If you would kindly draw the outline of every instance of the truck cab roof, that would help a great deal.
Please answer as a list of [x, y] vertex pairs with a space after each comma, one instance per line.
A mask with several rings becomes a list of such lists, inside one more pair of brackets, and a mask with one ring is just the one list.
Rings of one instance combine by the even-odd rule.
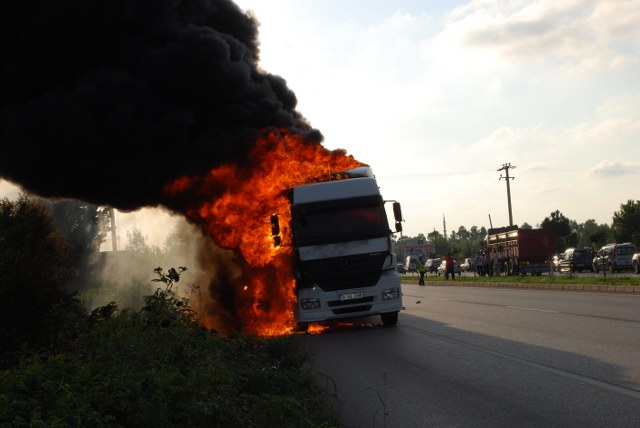
[[365, 196], [380, 195], [379, 187], [369, 167], [362, 167], [344, 172], [354, 175], [348, 175], [352, 178], [338, 180], [314, 183], [298, 186], [292, 188], [292, 200], [294, 204], [302, 204], [307, 203], [360, 197]]

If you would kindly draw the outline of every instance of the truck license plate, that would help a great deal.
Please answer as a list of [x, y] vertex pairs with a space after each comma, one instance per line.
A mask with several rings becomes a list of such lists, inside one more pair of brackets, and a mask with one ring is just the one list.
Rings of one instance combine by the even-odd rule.
[[353, 292], [349, 293], [345, 293], [340, 295], [340, 301], [352, 300], [357, 299], [364, 297], [364, 292]]

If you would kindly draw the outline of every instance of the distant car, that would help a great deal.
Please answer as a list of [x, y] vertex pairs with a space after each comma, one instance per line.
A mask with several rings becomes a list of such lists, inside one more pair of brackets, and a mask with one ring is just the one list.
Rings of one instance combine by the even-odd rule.
[[411, 255], [406, 257], [405, 261], [404, 266], [406, 272], [415, 272], [416, 270], [416, 265], [418, 260], [418, 256], [414, 255]]
[[633, 255], [632, 260], [633, 272], [636, 274], [640, 274], [640, 252], [638, 252]]
[[463, 262], [461, 263], [460, 268], [462, 272], [471, 272], [475, 270], [476, 264], [475, 259], [471, 258], [465, 258]]
[[[437, 269], [437, 275], [444, 275], [446, 270], [446, 261], [444, 260], [443, 259]], [[461, 268], [457, 260], [454, 260], [454, 264], [453, 269], [455, 275], [460, 275], [461, 273]]]
[[593, 259], [593, 270], [597, 273], [601, 269], [608, 269], [611, 273], [623, 270], [632, 270], [633, 268], [632, 259], [637, 250], [634, 244], [628, 242], [624, 243], [614, 243], [605, 245], [601, 248]]
[[441, 260], [440, 258], [431, 258], [433, 259], [428, 259], [425, 264], [427, 274], [428, 273], [437, 273]]
[[398, 263], [397, 266], [397, 272], [400, 274], [405, 274], [406, 272], [406, 270], [403, 264], [402, 263]]
[[559, 272], [574, 272], [591, 271], [593, 268], [593, 260], [591, 256], [591, 248], [568, 248], [558, 259], [556, 270]]

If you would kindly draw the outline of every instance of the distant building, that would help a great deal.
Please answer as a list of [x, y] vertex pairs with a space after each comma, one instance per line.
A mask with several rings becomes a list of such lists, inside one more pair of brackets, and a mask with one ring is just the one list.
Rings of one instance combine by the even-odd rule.
[[430, 257], [431, 254], [435, 253], [435, 245], [426, 243], [419, 244], [403, 244], [402, 250], [405, 257], [409, 256], [413, 256], [418, 257], [422, 256], [425, 260]]

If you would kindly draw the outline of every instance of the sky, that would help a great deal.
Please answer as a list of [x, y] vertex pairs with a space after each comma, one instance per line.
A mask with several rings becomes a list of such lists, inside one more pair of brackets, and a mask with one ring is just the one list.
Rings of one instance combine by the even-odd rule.
[[[493, 0], [471, 1], [257, 0], [236, 0], [237, 4], [259, 20], [260, 68], [284, 78], [298, 100], [297, 109], [324, 137], [323, 145], [330, 150], [340, 148], [372, 167], [384, 198], [402, 202], [405, 237], [442, 230], [444, 217], [448, 234], [459, 227], [496, 227], [509, 225], [507, 189], [503, 166], [509, 165], [513, 223], [537, 226], [556, 209], [579, 224], [593, 218], [598, 224], [611, 224], [612, 215], [628, 200], [640, 200], [640, 25], [640, 1], [542, 0], [537, 2]], [[177, 217], [152, 209], [118, 215], [121, 241], [132, 226], [139, 228], [152, 244], [159, 245]], [[18, 188], [0, 180], [0, 196], [15, 197]]]
[[261, 67], [285, 78], [298, 99], [298, 110], [324, 135], [326, 148], [342, 148], [373, 168], [384, 197], [402, 202], [405, 236], [443, 230], [443, 216], [449, 233], [459, 227], [506, 226], [509, 221], [506, 179], [500, 179], [504, 163], [516, 167], [509, 170], [513, 223], [538, 225], [555, 210], [580, 223], [590, 219], [610, 225], [613, 213], [629, 200], [640, 200], [640, 26], [640, 1], [632, 1], [436, 1], [351, 1], [237, 0], [242, 9], [252, 10], [260, 23]]

